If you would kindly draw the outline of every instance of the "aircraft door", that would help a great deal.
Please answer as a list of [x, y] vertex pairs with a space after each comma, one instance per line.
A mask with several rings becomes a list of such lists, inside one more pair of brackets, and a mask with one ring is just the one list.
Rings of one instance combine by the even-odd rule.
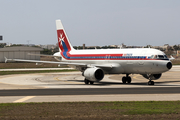
[[110, 55], [106, 55], [106, 60], [108, 63], [111, 57]]
[[144, 65], [144, 59], [143, 61], [144, 58], [142, 57], [146, 56], [146, 52], [148, 51], [144, 50], [141, 52], [141, 56], [138, 57], [140, 57], [139, 60], [139, 65], [142, 66]]

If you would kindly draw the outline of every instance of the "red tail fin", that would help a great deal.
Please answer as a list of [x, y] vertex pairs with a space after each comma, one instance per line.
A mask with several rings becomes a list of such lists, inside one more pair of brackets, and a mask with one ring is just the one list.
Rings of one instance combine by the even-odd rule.
[[57, 31], [58, 41], [59, 47], [62, 52], [68, 52], [72, 50], [74, 50], [74, 49], [71, 45], [69, 40], [66, 34], [63, 26], [61, 22], [61, 20], [56, 20], [56, 25]]

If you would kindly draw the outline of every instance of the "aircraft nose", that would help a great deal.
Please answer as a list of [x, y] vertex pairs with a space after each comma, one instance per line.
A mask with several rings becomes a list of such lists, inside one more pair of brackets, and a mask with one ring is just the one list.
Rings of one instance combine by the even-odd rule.
[[170, 62], [168, 62], [166, 66], [167, 66], [168, 69], [171, 69], [172, 67], [172, 63]]

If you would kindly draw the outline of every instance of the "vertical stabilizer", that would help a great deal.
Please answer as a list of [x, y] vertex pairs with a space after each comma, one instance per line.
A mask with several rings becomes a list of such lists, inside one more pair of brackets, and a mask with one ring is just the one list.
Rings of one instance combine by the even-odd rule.
[[74, 50], [74, 49], [71, 45], [66, 33], [63, 26], [61, 22], [61, 20], [56, 20], [56, 22], [57, 34], [59, 47], [62, 52], [68, 52], [72, 50]]

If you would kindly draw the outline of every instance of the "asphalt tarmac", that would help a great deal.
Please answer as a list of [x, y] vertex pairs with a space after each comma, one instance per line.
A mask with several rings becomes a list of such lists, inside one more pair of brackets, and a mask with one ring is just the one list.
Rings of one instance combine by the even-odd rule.
[[163, 73], [163, 76], [159, 80], [155, 81], [155, 85], [151, 86], [147, 85], [148, 80], [144, 78], [140, 75], [131, 75], [132, 79], [132, 84], [122, 84], [121, 79], [123, 75], [106, 75], [104, 79], [99, 83], [94, 83], [94, 85], [84, 85], [84, 77], [82, 77], [80, 72], [72, 72], [40, 74], [35, 74], [13, 75], [0, 76], [0, 103], [25, 102], [60, 102], [71, 101], [69, 102], [76, 101], [135, 101], [158, 100], [180, 100], [180, 66], [174, 66], [169, 72]]
[[149, 88], [79, 88], [75, 88], [53, 89], [34, 89], [16, 90], [1, 90], [0, 92], [0, 96], [34, 96], [42, 96], [47, 95], [45, 96], [60, 95], [109, 95], [114, 94], [112, 95], [121, 94], [179, 94], [180, 92], [180, 87], [157, 87], [153, 88], [147, 87]]

